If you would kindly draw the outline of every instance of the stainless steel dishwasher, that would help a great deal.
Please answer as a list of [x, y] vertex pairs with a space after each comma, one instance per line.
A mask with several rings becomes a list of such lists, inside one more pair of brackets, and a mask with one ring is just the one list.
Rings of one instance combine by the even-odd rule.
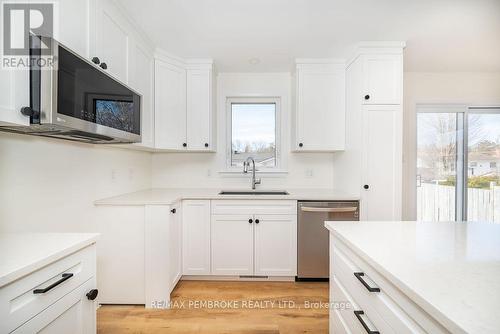
[[297, 258], [298, 264], [298, 280], [327, 280], [329, 277], [329, 233], [324, 224], [325, 221], [359, 221], [359, 201], [330, 201], [326, 202], [318, 201], [298, 201], [298, 254]]

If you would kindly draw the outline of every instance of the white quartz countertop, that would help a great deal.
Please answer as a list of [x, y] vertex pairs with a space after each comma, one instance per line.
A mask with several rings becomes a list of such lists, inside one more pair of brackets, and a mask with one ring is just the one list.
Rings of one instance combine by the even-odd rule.
[[[301, 200], [359, 200], [359, 196], [356, 196], [339, 191], [328, 189], [285, 189], [290, 195], [219, 195], [220, 189], [173, 189], [160, 188], [156, 189], [149, 189], [94, 201], [96, 205], [167, 205], [172, 204], [180, 200], [187, 199], [199, 200], [204, 199], [250, 199]], [[247, 191], [250, 189], [223, 189], [226, 190], [240, 190]], [[269, 189], [257, 189], [260, 190], [271, 190]]]
[[41, 268], [95, 242], [99, 235], [88, 233], [11, 233], [0, 234], [0, 287], [8, 284], [15, 280]]
[[500, 224], [486, 223], [426, 223], [404, 222], [365, 222], [361, 223], [333, 222], [326, 222], [325, 226], [337, 237], [343, 241], [360, 256], [445, 327], [454, 333], [499, 333], [500, 329]]

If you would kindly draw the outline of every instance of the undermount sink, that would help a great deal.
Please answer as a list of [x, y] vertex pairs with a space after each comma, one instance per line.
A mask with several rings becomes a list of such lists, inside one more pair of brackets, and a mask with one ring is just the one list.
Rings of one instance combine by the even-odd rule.
[[266, 190], [268, 191], [262, 190], [263, 191], [257, 190], [253, 190], [248, 191], [242, 190], [224, 190], [219, 192], [219, 195], [288, 195], [290, 194], [286, 191], [282, 190]]

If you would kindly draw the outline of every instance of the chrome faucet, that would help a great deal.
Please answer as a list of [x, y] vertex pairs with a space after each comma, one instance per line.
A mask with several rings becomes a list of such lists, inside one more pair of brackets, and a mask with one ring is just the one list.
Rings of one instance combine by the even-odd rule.
[[252, 183], [251, 181], [252, 190], [255, 190], [257, 184], [261, 184], [261, 179], [256, 179], [256, 173], [255, 162], [253, 158], [249, 156], [243, 164], [243, 173], [248, 173], [248, 168], [250, 164], [251, 161], [252, 165]]

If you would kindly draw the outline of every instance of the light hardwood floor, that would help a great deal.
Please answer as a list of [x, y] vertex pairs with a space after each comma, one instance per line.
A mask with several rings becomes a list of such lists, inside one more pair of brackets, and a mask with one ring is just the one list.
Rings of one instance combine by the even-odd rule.
[[[293, 333], [328, 333], [328, 310], [325, 306], [328, 301], [328, 283], [261, 282], [191, 281], [181, 281], [173, 292], [172, 297], [174, 308], [169, 310], [147, 310], [142, 306], [129, 306], [105, 305], [98, 309], [97, 316], [98, 333], [208, 333], [242, 333], [246, 334], [255, 333], [262, 334]], [[232, 308], [223, 308], [197, 307], [196, 301], [219, 301], [232, 302]], [[322, 307], [317, 304], [313, 305], [310, 303], [323, 303]]]

